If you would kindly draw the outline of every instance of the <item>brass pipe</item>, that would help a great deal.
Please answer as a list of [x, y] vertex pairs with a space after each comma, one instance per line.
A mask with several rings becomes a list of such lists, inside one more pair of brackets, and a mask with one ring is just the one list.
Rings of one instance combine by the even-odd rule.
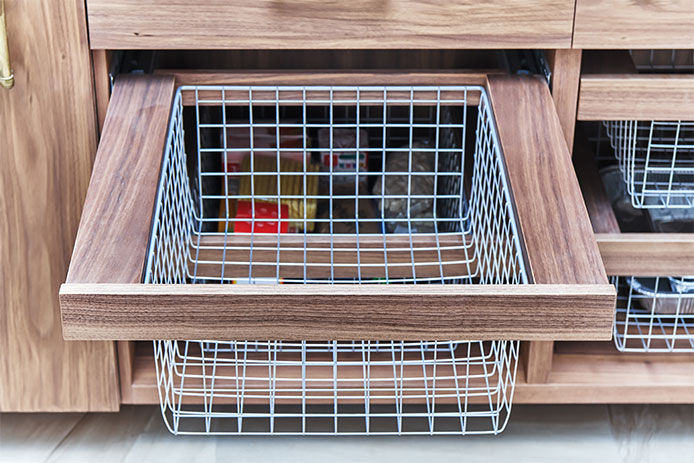
[[0, 0], [0, 86], [9, 89], [13, 87], [14, 83], [14, 75], [11, 69], [8, 42], [4, 0]]

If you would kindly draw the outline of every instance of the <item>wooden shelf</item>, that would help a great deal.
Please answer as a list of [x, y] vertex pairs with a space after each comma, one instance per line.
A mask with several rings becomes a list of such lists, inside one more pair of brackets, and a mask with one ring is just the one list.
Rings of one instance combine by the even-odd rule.
[[637, 73], [633, 66], [628, 64], [626, 51], [620, 52], [586, 52], [584, 56], [583, 73], [580, 80], [580, 86], [577, 119], [585, 121], [620, 120], [668, 120], [673, 121], [694, 119], [694, 74], [660, 74]]
[[613, 210], [602, 183], [593, 154], [587, 146], [587, 137], [579, 132], [574, 151], [574, 164], [586, 206], [596, 238], [604, 266], [608, 275], [615, 276], [674, 276], [694, 274], [694, 235], [686, 233], [621, 233]]
[[[551, 372], [546, 383], [527, 384], [521, 362], [518, 367], [514, 403], [542, 404], [557, 403], [569, 404], [606, 403], [694, 403], [694, 354], [634, 354], [618, 352], [611, 342], [556, 342]], [[137, 342], [133, 359], [132, 383], [124, 386], [123, 404], [158, 404], [158, 396], [151, 342]]]
[[624, 353], [617, 351], [612, 342], [556, 342], [551, 372], [546, 383], [529, 384], [519, 381], [516, 387], [514, 403], [565, 403], [694, 403], [694, 354], [638, 354]]

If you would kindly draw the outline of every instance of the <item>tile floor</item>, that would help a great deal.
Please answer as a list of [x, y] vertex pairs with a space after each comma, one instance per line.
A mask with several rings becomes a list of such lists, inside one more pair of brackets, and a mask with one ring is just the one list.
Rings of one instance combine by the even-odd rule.
[[173, 437], [164, 427], [157, 407], [127, 406], [116, 414], [0, 414], [0, 462], [168, 462], [310, 462], [419, 462], [434, 459], [438, 462], [559, 462], [563, 463], [593, 461], [638, 463], [643, 462], [694, 463], [694, 405], [556, 406], [521, 406], [515, 406], [507, 430], [498, 437], [340, 437], [274, 437]]

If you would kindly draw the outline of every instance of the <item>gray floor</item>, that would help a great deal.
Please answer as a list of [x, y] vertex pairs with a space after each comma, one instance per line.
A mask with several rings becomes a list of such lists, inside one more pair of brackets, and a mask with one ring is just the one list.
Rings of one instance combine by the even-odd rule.
[[367, 438], [245, 437], [174, 437], [164, 428], [157, 407], [124, 407], [118, 414], [0, 414], [0, 462], [7, 462], [168, 462], [261, 462], [268, 461], [291, 462], [391, 462], [454, 461], [477, 462], [509, 461], [519, 462], [569, 462], [600, 461], [636, 463], [643, 462], [694, 462], [694, 405], [654, 406], [634, 405], [630, 406], [515, 406], [507, 430], [498, 437], [371, 437]]

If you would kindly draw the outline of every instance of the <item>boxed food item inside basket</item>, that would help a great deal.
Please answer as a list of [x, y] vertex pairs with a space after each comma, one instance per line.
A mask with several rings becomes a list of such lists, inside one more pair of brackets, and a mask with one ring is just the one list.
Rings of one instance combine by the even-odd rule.
[[[282, 203], [278, 209], [278, 204], [266, 202], [253, 203], [250, 201], [237, 201], [234, 228], [234, 233], [287, 233], [289, 230], [289, 225], [287, 221], [283, 221], [278, 219], [289, 217], [288, 206]], [[237, 219], [249, 219], [245, 221]]]
[[385, 230], [389, 233], [404, 233], [408, 232], [431, 233], [435, 231], [434, 206], [435, 189], [437, 178], [435, 174], [436, 168], [436, 158], [433, 150], [426, 141], [418, 141], [413, 143], [411, 149], [407, 145], [400, 150], [384, 153], [385, 159], [385, 172], [377, 178], [372, 190], [375, 195], [380, 196], [379, 206], [385, 218]]
[[337, 129], [324, 127], [318, 130], [318, 141], [323, 169], [330, 172], [345, 172], [353, 175], [336, 175], [332, 176], [333, 182], [339, 183], [353, 181], [355, 172], [367, 172], [367, 151], [363, 150], [369, 147], [368, 133], [363, 129]]
[[319, 201], [318, 208], [318, 222], [315, 232], [325, 234], [377, 234], [381, 232], [381, 226], [374, 200], [363, 196], [367, 194], [368, 189], [366, 181], [360, 181], [356, 186], [354, 182], [335, 185], [332, 192], [336, 198], [329, 201]]
[[[226, 131], [226, 145], [224, 145], [224, 134], [222, 134], [222, 146], [226, 146], [221, 160], [224, 174], [241, 172], [243, 160], [253, 152], [256, 156], [258, 155], [275, 157], [279, 151], [281, 158], [300, 162], [304, 161], [304, 138], [302, 129], [295, 127], [280, 127], [252, 126], [246, 121], [231, 121]], [[227, 176], [228, 194], [236, 194], [238, 190], [238, 176]], [[310, 162], [310, 155], [306, 154], [307, 162]]]
[[651, 221], [651, 227], [654, 232], [665, 233], [694, 233], [694, 208], [665, 208], [663, 209], [652, 209], [648, 210]]
[[687, 278], [662, 277], [658, 278], [630, 278], [630, 284], [633, 298], [637, 300], [640, 307], [655, 314], [670, 315], [685, 315], [694, 314], [694, 278]]
[[[227, 151], [225, 159], [228, 172], [239, 172], [243, 161], [252, 151], [257, 154], [272, 155], [276, 153], [277, 148], [281, 148], [281, 157], [301, 162], [303, 158], [304, 139], [302, 129], [298, 127], [274, 127], [256, 126], [250, 127], [247, 121], [232, 122], [228, 124], [232, 126], [226, 130], [226, 143]], [[241, 127], [233, 127], [234, 123]]]
[[[279, 232], [314, 231], [317, 203], [315, 198], [318, 192], [318, 175], [319, 168], [316, 164], [299, 162], [291, 159], [273, 157], [258, 155], [247, 155], [242, 162], [240, 172], [248, 174], [239, 176], [238, 194], [222, 199], [220, 203], [220, 219], [226, 219], [228, 202], [230, 209], [228, 216], [231, 220], [220, 220], [219, 231], [250, 232], [277, 232], [279, 222]], [[256, 223], [253, 227], [250, 222]]]

